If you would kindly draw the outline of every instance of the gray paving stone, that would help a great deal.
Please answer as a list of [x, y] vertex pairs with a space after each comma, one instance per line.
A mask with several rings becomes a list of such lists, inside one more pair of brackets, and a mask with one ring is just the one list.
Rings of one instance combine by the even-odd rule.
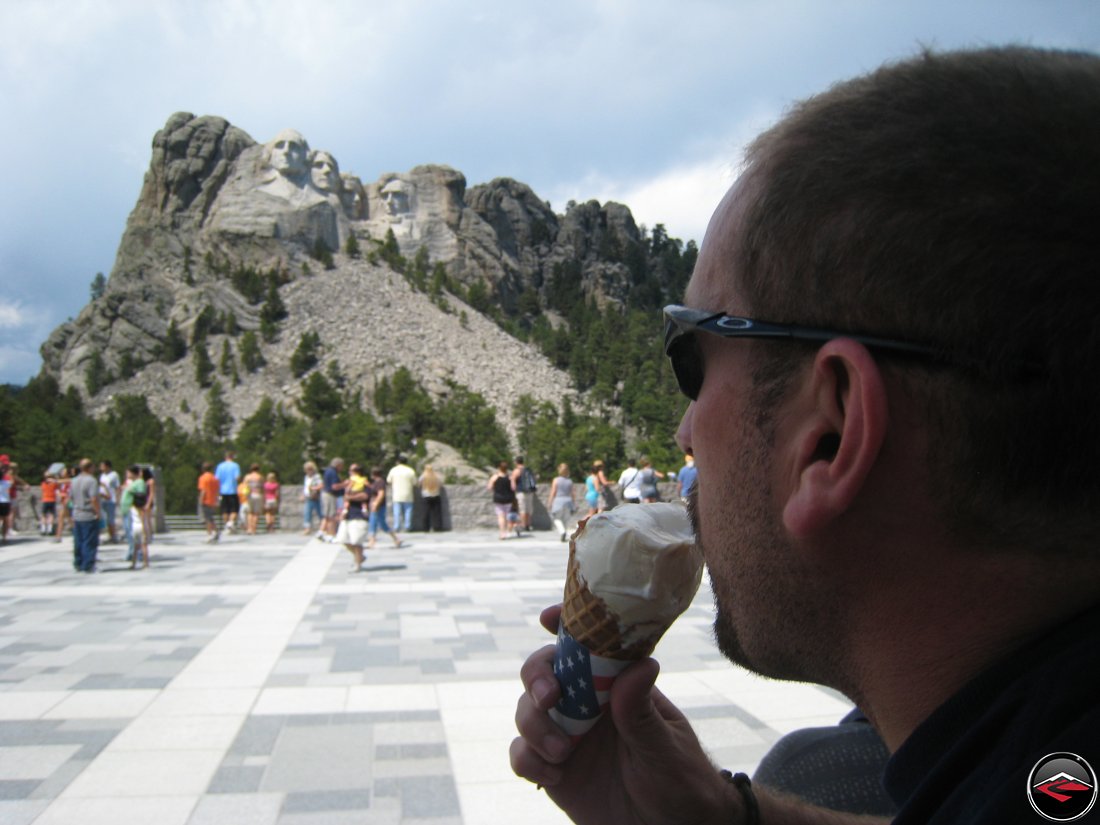
[[279, 734], [286, 723], [286, 717], [278, 716], [250, 716], [244, 723], [230, 748], [230, 753], [243, 756], [260, 755], [270, 755], [274, 750]]
[[397, 779], [402, 805], [402, 814], [404, 818], [427, 818], [461, 816], [457, 793], [453, 778], [449, 776], [430, 776], [403, 778]]
[[40, 783], [40, 780], [8, 780], [0, 779], [0, 800], [17, 800], [29, 798]]
[[318, 790], [333, 791], [370, 788], [371, 782], [371, 755], [373, 748], [370, 725], [326, 725], [288, 726], [280, 734], [260, 789], [267, 791], [301, 792]]
[[31, 825], [47, 807], [49, 800], [30, 800], [10, 801], [2, 800], [0, 804], [0, 822], [4, 825]]
[[325, 791], [315, 791], [288, 793], [282, 808], [284, 813], [318, 812], [329, 811], [355, 811], [369, 808], [371, 804], [371, 793], [369, 789], [361, 790]]
[[265, 768], [261, 767], [235, 766], [223, 766], [216, 771], [207, 790], [208, 794], [235, 793], [255, 793], [260, 791]]

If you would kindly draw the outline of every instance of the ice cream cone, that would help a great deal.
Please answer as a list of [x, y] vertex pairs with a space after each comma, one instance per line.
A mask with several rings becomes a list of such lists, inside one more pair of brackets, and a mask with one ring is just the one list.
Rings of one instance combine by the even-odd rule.
[[611, 659], [634, 660], [647, 656], [652, 652], [664, 630], [654, 636], [650, 636], [625, 644], [619, 617], [600, 597], [592, 593], [582, 576], [576, 557], [575, 542], [571, 540], [561, 617], [562, 625], [573, 638], [595, 655]]

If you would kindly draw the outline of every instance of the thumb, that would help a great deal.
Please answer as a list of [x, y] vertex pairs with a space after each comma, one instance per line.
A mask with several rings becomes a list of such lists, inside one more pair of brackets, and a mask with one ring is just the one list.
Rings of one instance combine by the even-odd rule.
[[639, 756], [644, 756], [651, 751], [668, 753], [665, 748], [669, 740], [669, 733], [666, 722], [654, 702], [654, 684], [659, 672], [659, 664], [653, 658], [646, 658], [624, 670], [613, 683], [611, 694], [611, 716], [620, 737], [627, 746]]

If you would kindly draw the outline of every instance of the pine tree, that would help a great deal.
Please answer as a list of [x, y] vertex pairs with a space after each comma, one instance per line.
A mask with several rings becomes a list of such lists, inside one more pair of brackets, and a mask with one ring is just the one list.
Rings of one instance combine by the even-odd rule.
[[320, 344], [320, 337], [315, 331], [308, 331], [301, 336], [299, 343], [290, 360], [290, 365], [292, 372], [296, 378], [300, 378], [317, 364], [319, 360], [317, 350]]
[[186, 354], [187, 348], [186, 342], [179, 330], [174, 319], [169, 324], [165, 339], [160, 346], [161, 360], [167, 363], [174, 363], [180, 360]]
[[101, 298], [105, 291], [106, 285], [106, 278], [102, 272], [97, 272], [93, 280], [90, 289], [91, 298], [93, 301]]
[[277, 279], [271, 277], [269, 280], [266, 299], [260, 311], [260, 327], [261, 335], [265, 342], [272, 343], [278, 334], [278, 323], [287, 317], [288, 313], [279, 293]]
[[224, 339], [220, 359], [219, 368], [222, 375], [227, 376], [232, 375], [235, 370], [236, 366], [231, 347], [228, 339]]
[[203, 434], [212, 441], [223, 441], [231, 428], [233, 420], [220, 382], [215, 379], [206, 396], [207, 409], [203, 419]]
[[241, 338], [240, 347], [240, 356], [241, 364], [247, 372], [253, 373], [263, 366], [266, 362], [261, 352], [258, 340], [254, 331], [248, 329]]
[[89, 395], [94, 396], [105, 386], [111, 382], [113, 378], [100, 352], [96, 351], [92, 356], [85, 370], [85, 385]]
[[214, 365], [210, 357], [205, 340], [196, 345], [193, 350], [193, 356], [196, 380], [200, 387], [206, 388], [211, 386], [211, 382], [214, 371]]

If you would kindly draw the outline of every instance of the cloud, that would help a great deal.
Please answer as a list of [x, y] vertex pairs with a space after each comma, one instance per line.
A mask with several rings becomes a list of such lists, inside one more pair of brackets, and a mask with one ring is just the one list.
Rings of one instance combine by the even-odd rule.
[[0, 298], [0, 383], [22, 384], [38, 372], [41, 363], [38, 347], [50, 333], [50, 319], [46, 311], [28, 306], [21, 301]]
[[0, 298], [0, 331], [15, 330], [38, 326], [46, 322], [45, 313], [36, 308], [28, 308], [20, 301], [16, 301]]

